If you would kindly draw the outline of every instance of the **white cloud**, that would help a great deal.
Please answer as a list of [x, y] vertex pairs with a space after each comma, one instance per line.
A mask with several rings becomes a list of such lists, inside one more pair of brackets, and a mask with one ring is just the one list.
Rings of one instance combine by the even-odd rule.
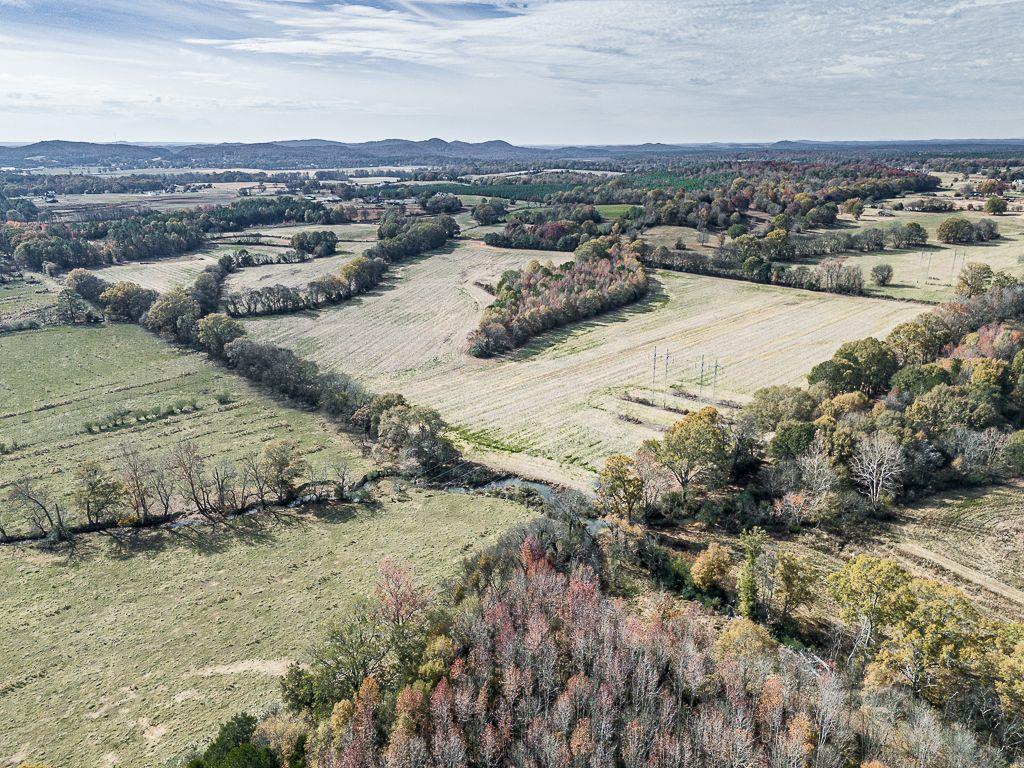
[[[70, 124], [102, 130], [104, 108], [123, 122], [126, 110], [139, 138], [240, 139], [319, 135], [344, 139], [441, 135], [470, 139], [502, 137], [521, 142], [769, 139], [788, 137], [852, 138], [963, 133], [1018, 133], [1024, 107], [1019, 85], [1024, 79], [1024, 28], [1016, 22], [1022, 0], [844, 0], [827, 4], [809, 0], [391, 0], [287, 0], [97, 1], [92, 16], [68, 17], [55, 0], [51, 9], [13, 11], [15, 45], [0, 49], [0, 69], [18, 83], [31, 82], [42, 98], [94, 116]], [[2, 114], [9, 99], [0, 102], [0, 123], [6, 131], [41, 133], [50, 124], [24, 107]], [[171, 129], [197, 131], [190, 135], [167, 135]]]

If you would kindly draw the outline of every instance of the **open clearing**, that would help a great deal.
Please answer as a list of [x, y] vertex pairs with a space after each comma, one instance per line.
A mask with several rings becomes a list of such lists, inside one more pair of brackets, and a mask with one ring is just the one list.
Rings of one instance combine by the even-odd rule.
[[[0, 458], [0, 498], [14, 481], [24, 478], [39, 480], [54, 487], [69, 489], [75, 467], [87, 458], [114, 464], [122, 441], [134, 442], [144, 454], [161, 455], [183, 438], [197, 441], [206, 456], [236, 459], [275, 438], [293, 439], [315, 463], [345, 456], [359, 475], [369, 468], [351, 439], [318, 415], [279, 404], [238, 377], [216, 367], [198, 353], [184, 353], [132, 325], [113, 325], [91, 328], [56, 328], [12, 334], [0, 338], [0, 442], [17, 442], [17, 449]], [[180, 400], [195, 401], [200, 409], [97, 433], [86, 432], [85, 422], [103, 419], [116, 408], [141, 409], [169, 406]], [[217, 394], [229, 394], [230, 402], [220, 404]]]
[[191, 209], [199, 206], [228, 204], [240, 199], [240, 190], [245, 189], [262, 194], [272, 194], [286, 191], [285, 185], [267, 182], [261, 190], [259, 182], [213, 182], [210, 188], [197, 189], [193, 191], [117, 193], [77, 194], [59, 194], [54, 202], [48, 202], [46, 197], [33, 197], [33, 201], [43, 212], [51, 215], [57, 220], [72, 218], [97, 207], [118, 206], [137, 206], [154, 211], [170, 211]]
[[277, 677], [357, 597], [366, 594], [375, 575], [375, 564], [389, 554], [411, 564], [422, 583], [438, 583], [468, 551], [486, 545], [512, 525], [530, 517], [524, 506], [481, 496], [412, 491], [399, 497], [391, 491], [380, 496], [380, 507], [335, 508], [319, 513], [237, 519], [228, 524], [145, 532], [120, 540], [107, 536], [88, 536], [69, 560], [23, 547], [0, 547], [0, 613], [6, 617], [6, 630], [0, 633], [0, 765], [17, 764], [26, 758], [56, 766], [118, 766], [148, 768], [185, 753], [189, 744], [214, 735], [218, 724], [243, 709], [257, 713], [277, 698]]
[[[812, 231], [808, 235], [823, 234], [829, 231], [845, 231], [852, 234], [868, 228], [886, 228], [896, 223], [918, 222], [929, 232], [929, 244], [923, 248], [904, 250], [887, 249], [876, 253], [846, 253], [837, 257], [861, 267], [864, 276], [866, 294], [919, 301], [940, 302], [951, 296], [952, 286], [963, 265], [968, 262], [981, 262], [1019, 277], [1024, 276], [1024, 215], [1010, 214], [995, 217], [976, 211], [963, 210], [952, 213], [927, 213], [908, 211], [893, 211], [893, 217], [880, 217], [869, 211], [857, 222], [847, 215], [841, 215], [838, 229]], [[974, 222], [986, 217], [997, 224], [1002, 237], [994, 241], [962, 245], [944, 244], [937, 240], [936, 231], [941, 222], [952, 215], [962, 216]], [[698, 231], [690, 227], [658, 226], [643, 231], [642, 236], [653, 245], [673, 248], [677, 240], [682, 238], [690, 250], [711, 256], [718, 242], [712, 236], [705, 245], [700, 245]], [[884, 287], [875, 286], [870, 277], [871, 267], [881, 263], [890, 264], [894, 270], [893, 283]], [[821, 258], [792, 261], [792, 266], [803, 264], [814, 266]]]
[[414, 373], [442, 357], [452, 357], [462, 345], [466, 334], [475, 326], [480, 312], [492, 297], [475, 283], [495, 282], [503, 271], [524, 265], [532, 259], [549, 260], [551, 252], [491, 248], [478, 243], [460, 242], [455, 246], [394, 265], [379, 288], [343, 304], [312, 313], [247, 321], [247, 329], [256, 337], [280, 341], [306, 353], [319, 362], [368, 380], [379, 381], [389, 390], [392, 375]]
[[636, 206], [628, 204], [610, 204], [596, 205], [595, 207], [605, 219], [614, 219], [621, 216]]
[[654, 246], [664, 246], [670, 249], [674, 248], [677, 241], [682, 239], [690, 250], [707, 253], [709, 255], [713, 253], [716, 242], [715, 238], [709, 236], [707, 245], [701, 245], [699, 241], [700, 233], [695, 228], [691, 227], [668, 225], [660, 225], [646, 229], [642, 233], [642, 237]]
[[[883, 300], [836, 296], [670, 272], [656, 272], [650, 296], [640, 303], [540, 337], [506, 359], [478, 360], [464, 354], [465, 339], [490, 297], [474, 282], [492, 280], [503, 270], [536, 258], [558, 260], [563, 254], [498, 249], [462, 241], [452, 250], [423, 257], [402, 267], [384, 288], [344, 305], [305, 315], [254, 320], [247, 324], [252, 335], [289, 346], [320, 363], [354, 375], [377, 391], [400, 391], [415, 402], [436, 407], [469, 445], [489, 452], [487, 459], [525, 474], [554, 479], [551, 472], [562, 466], [561, 480], [576, 485], [587, 484], [606, 455], [632, 450], [644, 439], [657, 436], [680, 416], [673, 408], [694, 407], [693, 399], [666, 392], [666, 385], [728, 401], [742, 401], [757, 388], [771, 384], [799, 384], [811, 366], [828, 357], [842, 341], [887, 333], [893, 326], [922, 312], [921, 306]], [[702, 388], [698, 380], [701, 355], [710, 371], [716, 358], [721, 367], [716, 385], [707, 371]], [[626, 394], [655, 400], [657, 407], [623, 400]], [[652, 357], [656, 346], [660, 360], [651, 395]], [[670, 353], [669, 375], [665, 378], [662, 355]]]
[[[376, 225], [342, 224], [338, 225], [292, 225], [276, 227], [255, 227], [243, 232], [225, 233], [214, 236], [209, 246], [201, 251], [176, 258], [118, 264], [94, 270], [98, 277], [111, 282], [126, 280], [159, 292], [164, 292], [178, 286], [191, 284], [206, 265], [214, 264], [220, 256], [242, 250], [275, 257], [290, 249], [290, 238], [294, 233], [316, 231], [333, 231], [339, 236], [338, 253], [335, 257], [299, 264], [269, 265], [238, 272], [228, 283], [228, 290], [238, 290], [244, 287], [261, 287], [278, 283], [298, 287], [303, 286], [316, 276], [334, 271], [353, 256], [360, 254], [376, 241]], [[235, 244], [234, 239], [261, 234], [265, 244]]]

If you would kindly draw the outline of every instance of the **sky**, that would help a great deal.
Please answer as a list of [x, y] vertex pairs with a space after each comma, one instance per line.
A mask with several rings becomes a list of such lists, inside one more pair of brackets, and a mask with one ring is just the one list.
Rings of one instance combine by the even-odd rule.
[[532, 145], [667, 142], [1024, 137], [1024, 0], [428, 0], [0, 0], [0, 142], [43, 140], [210, 142], [313, 138], [358, 141], [386, 138], [500, 140]]

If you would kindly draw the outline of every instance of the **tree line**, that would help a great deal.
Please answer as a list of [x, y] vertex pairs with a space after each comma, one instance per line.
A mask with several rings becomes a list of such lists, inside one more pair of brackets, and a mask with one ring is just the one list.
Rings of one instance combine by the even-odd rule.
[[159, 458], [145, 454], [129, 439], [121, 443], [112, 469], [97, 460], [86, 460], [76, 468], [66, 496], [59, 496], [40, 484], [25, 479], [15, 482], [5, 501], [10, 514], [0, 515], [0, 542], [44, 540], [52, 544], [67, 541], [80, 534], [116, 528], [150, 527], [190, 517], [210, 522], [253, 510], [286, 505], [300, 498], [309, 502], [329, 500], [348, 501], [357, 481], [342, 458], [322, 466], [309, 464], [294, 441], [274, 440], [236, 461], [209, 458], [195, 441], [184, 439]]
[[368, 393], [344, 373], [322, 371], [316, 363], [300, 358], [290, 350], [246, 338], [244, 325], [218, 310], [222, 285], [229, 271], [220, 263], [207, 267], [190, 287], [180, 287], [159, 295], [126, 281], [110, 284], [85, 269], [69, 273], [67, 292], [81, 301], [100, 305], [108, 320], [138, 323], [171, 341], [198, 349], [252, 382], [301, 405], [319, 410], [345, 427], [363, 436], [371, 447], [370, 454], [386, 470], [409, 475], [434, 475], [457, 462], [459, 454], [445, 435], [448, 427], [434, 410], [409, 404], [401, 395], [388, 393], [379, 395]]
[[160, 191], [184, 185], [241, 182], [252, 182], [294, 184], [307, 180], [304, 174], [236, 171], [197, 172], [183, 170], [164, 174], [127, 174], [112, 176], [89, 174], [44, 174], [16, 171], [0, 171], [0, 195], [11, 198], [42, 195], [52, 193], [56, 195], [127, 194]]
[[913, 222], [905, 224], [893, 224], [886, 228], [870, 228], [856, 234], [833, 232], [814, 237], [794, 237], [784, 228], [774, 228], [761, 237], [743, 233], [726, 243], [723, 236], [717, 248], [710, 254], [686, 250], [685, 243], [679, 243], [674, 251], [660, 246], [645, 259], [647, 264], [660, 268], [781, 285], [819, 291], [858, 295], [863, 294], [864, 278], [860, 268], [839, 258], [826, 259], [814, 265], [791, 266], [789, 262], [824, 256], [835, 256], [853, 251], [868, 252], [882, 252], [889, 246], [898, 249], [917, 247], [927, 243], [928, 235], [922, 225]]
[[546, 330], [600, 314], [635, 301], [646, 294], [648, 282], [640, 257], [648, 246], [642, 241], [622, 242], [617, 236], [591, 239], [576, 249], [574, 260], [558, 266], [533, 261], [521, 270], [510, 270], [503, 274], [495, 290], [495, 300], [485, 311], [478, 328], [468, 339], [470, 353], [479, 357], [488, 357], [511, 350]]

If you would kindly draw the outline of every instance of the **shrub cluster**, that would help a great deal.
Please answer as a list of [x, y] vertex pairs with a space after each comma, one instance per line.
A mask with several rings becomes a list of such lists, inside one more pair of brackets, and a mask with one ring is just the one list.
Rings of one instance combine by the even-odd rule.
[[507, 223], [503, 233], [488, 233], [484, 239], [486, 244], [497, 247], [568, 251], [573, 251], [583, 242], [599, 234], [608, 234], [610, 226], [599, 227], [603, 220], [596, 208], [592, 204], [520, 211]]
[[180, 398], [170, 404], [162, 406], [157, 405], [141, 409], [131, 409], [124, 407], [118, 407], [106, 416], [99, 419], [85, 421], [84, 430], [91, 433], [100, 433], [141, 423], [149, 422], [167, 418], [176, 415], [198, 411], [200, 407], [197, 398]]
[[955, 244], [964, 244], [976, 242], [986, 242], [1000, 237], [997, 225], [989, 219], [982, 219], [974, 223], [963, 217], [955, 216], [945, 219], [939, 226], [936, 233], [939, 240], [946, 243]]
[[292, 236], [291, 245], [298, 253], [310, 254], [317, 258], [329, 256], [335, 253], [338, 241], [337, 235], [330, 231], [313, 231], [309, 232], [299, 232]]

